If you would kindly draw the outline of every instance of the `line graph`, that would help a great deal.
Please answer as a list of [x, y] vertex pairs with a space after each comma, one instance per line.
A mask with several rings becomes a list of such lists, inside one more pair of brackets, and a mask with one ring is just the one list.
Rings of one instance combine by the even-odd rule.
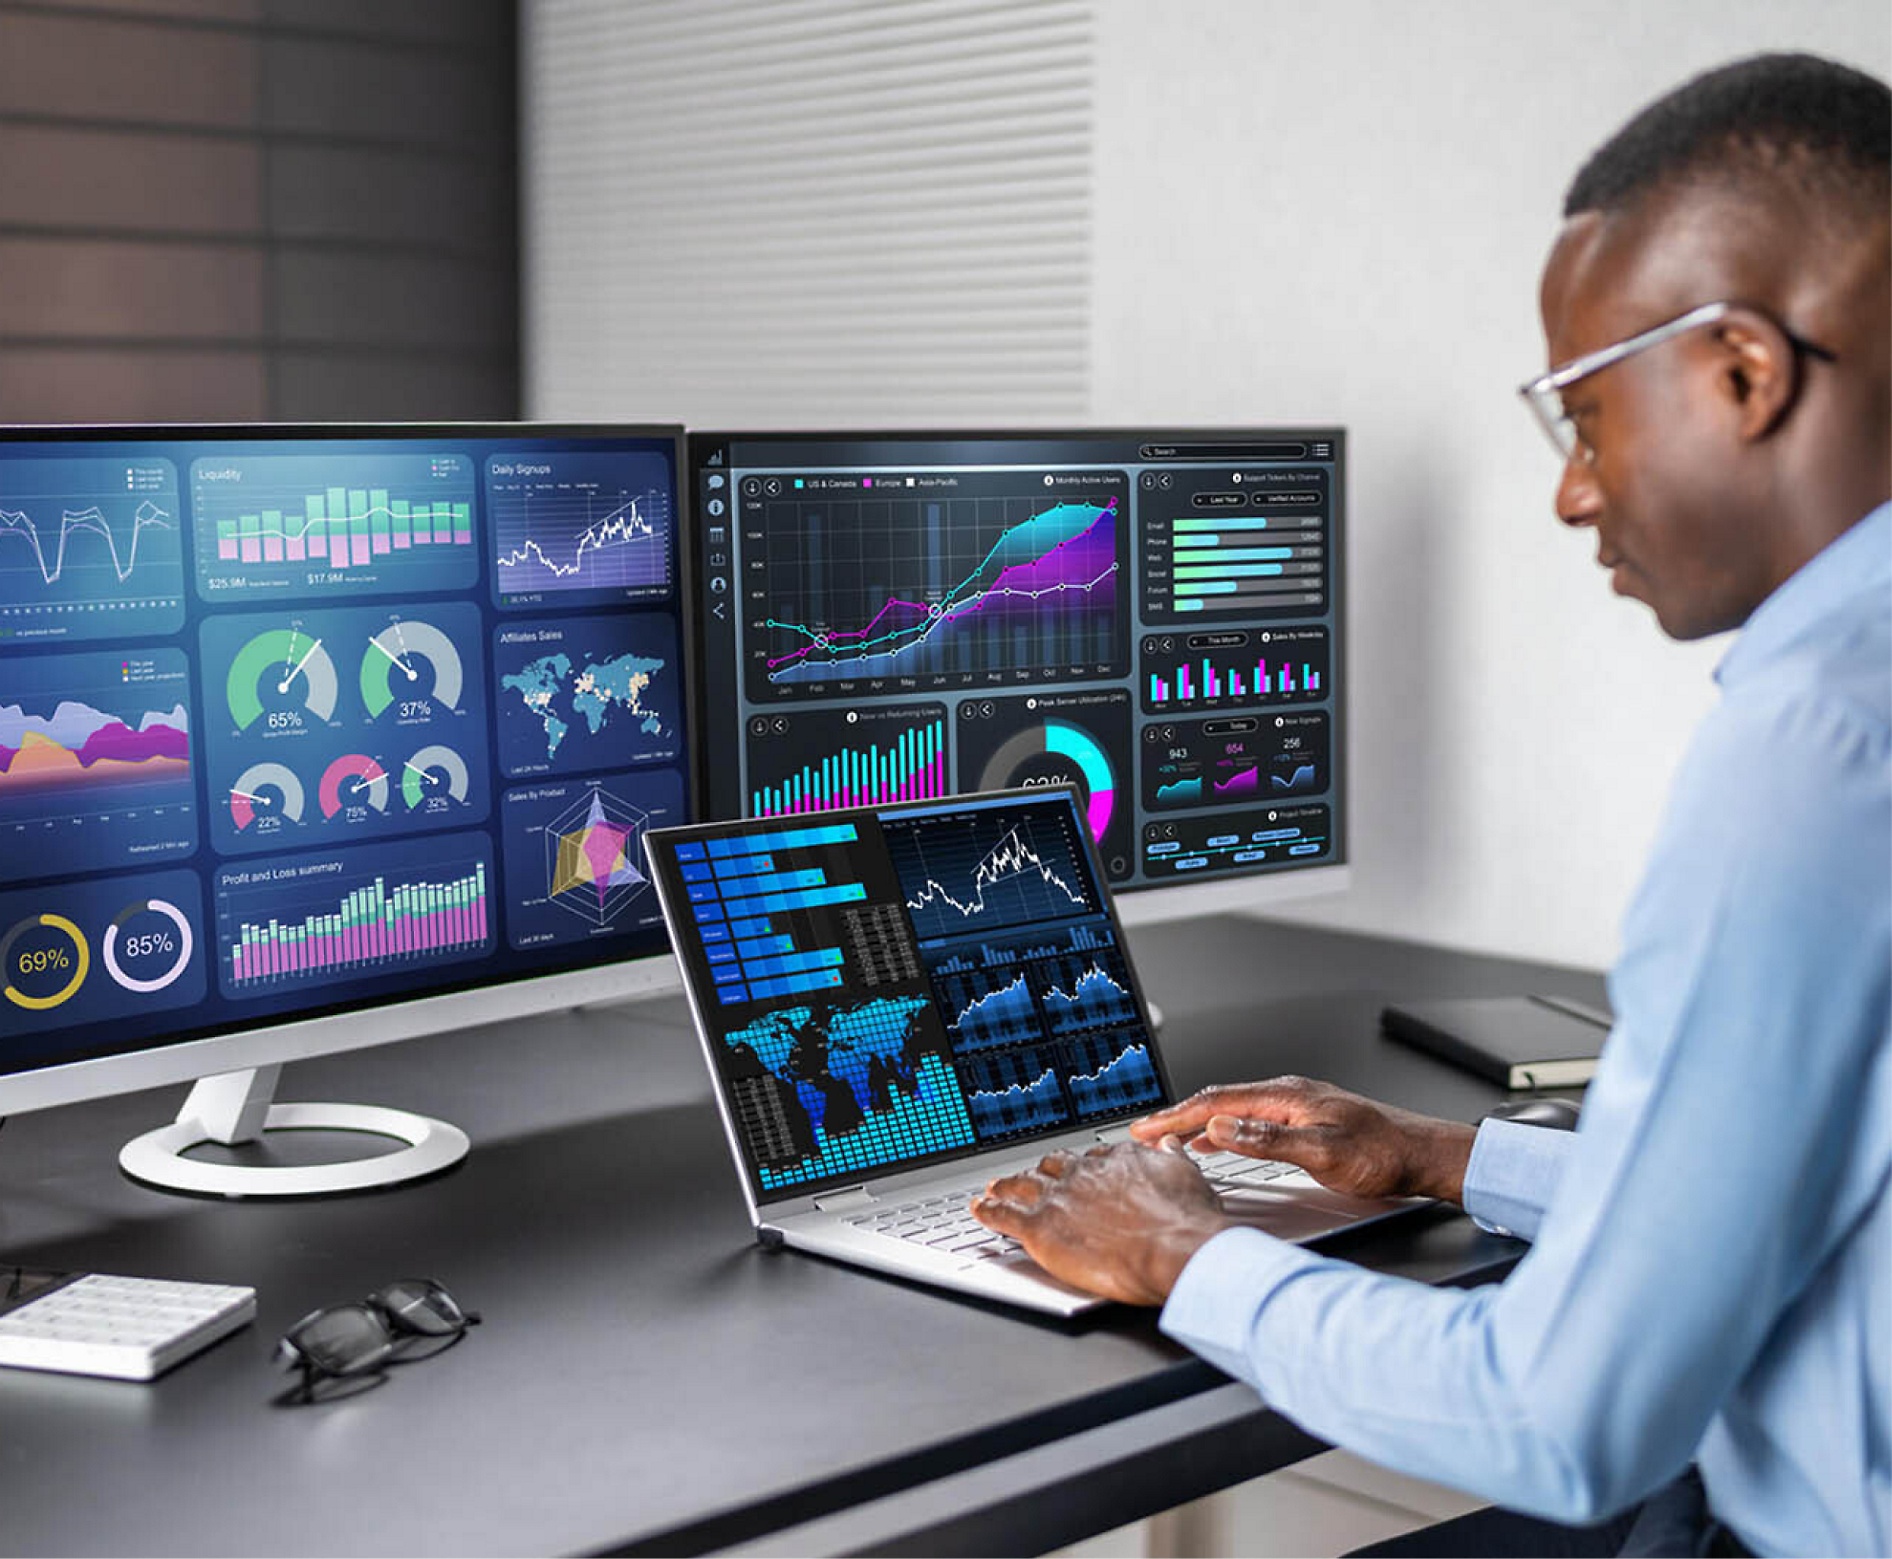
[[[967, 1080], [983, 1082], [988, 1086], [968, 1088], [967, 1102], [974, 1130], [982, 1141], [1055, 1127], [1069, 1119], [1069, 1111], [1055, 1070], [1048, 1065], [1028, 1080], [1007, 1082], [1000, 1076], [974, 1074]], [[1029, 1051], [1017, 1059], [1030, 1059]]]
[[175, 530], [174, 516], [146, 500], [133, 511], [130, 542], [124, 557], [120, 558], [117, 540], [102, 510], [95, 504], [81, 511], [62, 511], [56, 545], [50, 563], [37, 525], [29, 513], [0, 508], [0, 534], [8, 532], [23, 536], [34, 556], [42, 578], [47, 585], [57, 584], [65, 575], [68, 542], [76, 530], [101, 536], [114, 574], [121, 585], [129, 579], [136, 567], [140, 536], [148, 529]]
[[1098, 954], [1088, 960], [1061, 958], [1043, 966], [1047, 980], [1044, 1001], [1045, 1013], [1052, 1033], [1062, 1035], [1104, 1025], [1138, 1021], [1139, 1015], [1128, 985], [1128, 975], [1117, 956]]
[[10, 449], [0, 461], [0, 628], [36, 638], [91, 638], [173, 630], [182, 624], [184, 575], [176, 470], [169, 462], [29, 457]]
[[939, 981], [940, 994], [955, 1015], [951, 1025], [957, 1054], [1021, 1043], [1040, 1037], [1040, 1029], [1025, 973], [1020, 969], [1007, 981], [1002, 973], [993, 979], [980, 975], [946, 976]]
[[932, 818], [924, 835], [891, 818], [885, 825], [886, 838], [916, 934], [923, 941], [937, 936], [978, 933], [1013, 924], [1065, 920], [1098, 911], [1089, 873], [1080, 862], [1073, 814], [1063, 808], [1030, 810], [1020, 808], [970, 812], [957, 823]]
[[565, 604], [596, 604], [665, 595], [672, 587], [674, 550], [673, 477], [666, 459], [655, 452], [559, 453], [531, 458], [496, 456], [488, 460], [485, 477], [494, 537], [494, 588], [500, 605], [532, 605], [554, 595]]
[[1121, 675], [1127, 660], [1127, 517], [1121, 495], [1106, 490], [1061, 499], [1020, 473], [993, 473], [967, 483], [983, 490], [960, 496], [866, 496], [872, 482], [863, 477], [863, 496], [797, 496], [755, 503], [744, 510], [748, 669], [751, 697], [762, 698], [859, 678], [919, 678], [935, 686], [972, 679], [994, 680], [1019, 671], [1053, 672], [1059, 677]]
[[1080, 1119], [1116, 1113], [1161, 1101], [1163, 1091], [1146, 1042], [1138, 1030], [1086, 1041], [1078, 1046], [1079, 1069], [1066, 1078], [1072, 1100]]

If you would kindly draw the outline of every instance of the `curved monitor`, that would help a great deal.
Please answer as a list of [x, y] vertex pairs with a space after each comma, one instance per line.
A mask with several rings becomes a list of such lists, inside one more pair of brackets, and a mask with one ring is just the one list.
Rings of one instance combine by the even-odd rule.
[[642, 832], [694, 815], [687, 614], [690, 561], [679, 546], [681, 433], [676, 427], [399, 426], [13, 428], [0, 434], [0, 1114], [229, 1072], [675, 983], [660, 911], [642, 869]]
[[1345, 432], [1337, 427], [1077, 431], [691, 434], [702, 630], [700, 726], [715, 762], [704, 772], [709, 817], [767, 816], [1040, 784], [1075, 786], [1126, 923], [1234, 908], [1345, 885]]

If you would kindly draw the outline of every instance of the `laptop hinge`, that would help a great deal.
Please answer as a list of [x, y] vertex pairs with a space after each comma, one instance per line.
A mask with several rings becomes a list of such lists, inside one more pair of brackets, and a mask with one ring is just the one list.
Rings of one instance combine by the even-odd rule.
[[814, 1199], [816, 1208], [822, 1212], [852, 1210], [873, 1205], [875, 1199], [864, 1186], [856, 1186]]
[[1127, 1123], [1100, 1129], [1094, 1132], [1095, 1139], [1099, 1144], [1112, 1145], [1132, 1140]]

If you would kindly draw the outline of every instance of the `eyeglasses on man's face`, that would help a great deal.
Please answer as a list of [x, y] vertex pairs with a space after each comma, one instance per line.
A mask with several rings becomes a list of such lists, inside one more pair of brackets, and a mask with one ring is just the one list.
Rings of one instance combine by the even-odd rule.
[[[1521, 386], [1519, 393], [1565, 464], [1576, 458], [1587, 464], [1595, 457], [1565, 407], [1564, 392], [1570, 387], [1630, 357], [1670, 341], [1690, 331], [1720, 321], [1737, 308], [1748, 308], [1750, 312], [1764, 312], [1725, 299], [1706, 303], [1640, 333], [1605, 346], [1559, 365]], [[1774, 321], [1794, 350], [1829, 363], [1837, 359], [1834, 353], [1793, 333]]]

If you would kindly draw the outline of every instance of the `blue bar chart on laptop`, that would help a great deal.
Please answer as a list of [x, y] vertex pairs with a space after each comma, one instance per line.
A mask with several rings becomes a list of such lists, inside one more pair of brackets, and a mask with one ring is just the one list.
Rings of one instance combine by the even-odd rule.
[[[858, 827], [851, 821], [794, 827], [678, 845], [678, 868], [722, 1005], [834, 990], [842, 985], [847, 954], [838, 937], [828, 935], [832, 918], [797, 913], [863, 904], [869, 895], [863, 882], [848, 879], [831, 850], [858, 843]], [[829, 850], [825, 864], [795, 865], [795, 855]]]

